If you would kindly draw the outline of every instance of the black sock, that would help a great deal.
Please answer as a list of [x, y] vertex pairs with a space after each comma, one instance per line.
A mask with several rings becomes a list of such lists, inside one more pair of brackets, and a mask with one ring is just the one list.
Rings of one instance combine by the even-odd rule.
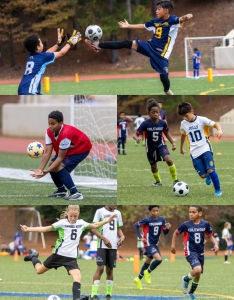
[[196, 282], [192, 281], [192, 284], [190, 289], [189, 294], [193, 294], [198, 286], [198, 282]]
[[225, 257], [225, 261], [229, 260], [228, 259], [228, 255], [223, 256]]
[[163, 75], [165, 74], [160, 74], [160, 79], [164, 87], [164, 92], [168, 92], [170, 88], [170, 81], [168, 77], [169, 76]]
[[73, 294], [73, 300], [76, 300], [80, 298], [80, 294], [81, 284], [78, 282], [73, 282], [72, 292]]
[[184, 279], [184, 281], [189, 282], [191, 279], [190, 280], [188, 276], [185, 276]]
[[39, 263], [41, 264], [41, 261], [36, 257], [32, 257], [32, 260], [31, 260], [34, 266], [34, 268], [36, 264]]
[[132, 41], [128, 40], [123, 40], [125, 41], [112, 41], [104, 42], [100, 42], [98, 46], [103, 49], [119, 49], [126, 48], [131, 49], [132, 45]]
[[140, 274], [137, 276], [141, 279], [142, 279], [144, 275], [144, 271], [147, 270], [150, 265], [151, 264], [144, 263], [140, 271]]

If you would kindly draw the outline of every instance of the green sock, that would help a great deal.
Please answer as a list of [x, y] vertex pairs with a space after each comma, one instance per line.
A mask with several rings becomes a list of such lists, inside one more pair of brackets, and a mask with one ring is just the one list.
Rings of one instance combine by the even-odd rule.
[[98, 294], [99, 285], [92, 285], [92, 290], [91, 297], [93, 297], [93, 296]]
[[171, 176], [173, 180], [173, 181], [177, 180], [177, 173], [175, 165], [173, 164], [172, 166], [168, 166]]
[[152, 173], [154, 178], [155, 178], [156, 182], [161, 182], [161, 178], [160, 177], [159, 172], [155, 172], [157, 173]]
[[111, 280], [106, 280], [106, 295], [110, 295], [111, 297], [112, 293], [113, 285], [113, 281]]

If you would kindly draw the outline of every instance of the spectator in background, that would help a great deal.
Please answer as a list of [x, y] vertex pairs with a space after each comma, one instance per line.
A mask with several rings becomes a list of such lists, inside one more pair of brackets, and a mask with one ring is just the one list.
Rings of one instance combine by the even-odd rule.
[[157, 101], [158, 104], [160, 108], [160, 118], [166, 122], [167, 124], [167, 119], [165, 111], [162, 109], [163, 106], [161, 101]]
[[92, 240], [92, 237], [90, 231], [86, 232], [88, 233], [83, 237], [83, 239], [85, 242], [85, 250], [86, 252], [89, 248], [90, 250], [90, 244]]
[[[144, 245], [143, 241], [138, 237], [137, 238], [137, 247], [139, 251], [139, 256], [141, 261], [143, 259]], [[142, 228], [139, 228], [140, 233], [143, 239], [143, 237]]]
[[17, 250], [18, 250], [19, 255], [22, 255], [23, 253], [24, 248], [22, 244], [22, 235], [20, 233], [16, 232], [14, 236], [14, 251]]
[[[136, 118], [134, 122], [135, 128], [136, 131], [137, 129], [141, 124], [141, 123], [145, 121], [145, 120], [140, 113], [139, 113], [137, 118]], [[142, 132], [142, 146], [145, 146], [145, 139], [144, 132]], [[135, 146], [136, 146], [138, 145], [136, 141], [135, 142]]]
[[[213, 236], [217, 243], [218, 247], [220, 246], [220, 240], [218, 234], [219, 233], [214, 233]], [[214, 245], [213, 243], [212, 248], [211, 250], [214, 251], [215, 249], [215, 243]], [[215, 252], [214, 252], [216, 256], [218, 255], [218, 251], [217, 251]]]
[[229, 244], [228, 249], [229, 247], [229, 254], [231, 257], [233, 250], [233, 238], [231, 233], [230, 232], [229, 240]]
[[222, 248], [225, 252], [224, 253], [224, 262], [225, 264], [229, 264], [232, 263], [228, 261], [229, 240], [230, 236], [229, 229], [231, 229], [231, 224], [229, 222], [225, 222], [224, 227], [222, 231]]
[[119, 117], [120, 118], [117, 122], [118, 142], [118, 153], [120, 156], [121, 152], [121, 144], [122, 146], [122, 154], [125, 155], [126, 155], [125, 147], [126, 139], [128, 135], [128, 131], [127, 128], [130, 122], [131, 123], [133, 121], [130, 117], [126, 116], [124, 112], [120, 112]]

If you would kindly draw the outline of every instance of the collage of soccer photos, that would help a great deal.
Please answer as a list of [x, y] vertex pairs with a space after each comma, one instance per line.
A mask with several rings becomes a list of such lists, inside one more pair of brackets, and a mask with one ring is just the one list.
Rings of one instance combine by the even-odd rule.
[[185, 299], [220, 300], [234, 300], [234, 254], [233, 250], [234, 218], [234, 29], [233, 21], [234, 0], [209, 0], [205, 1], [177, 0], [1, 0], [0, 6], [0, 300], [181, 300]]

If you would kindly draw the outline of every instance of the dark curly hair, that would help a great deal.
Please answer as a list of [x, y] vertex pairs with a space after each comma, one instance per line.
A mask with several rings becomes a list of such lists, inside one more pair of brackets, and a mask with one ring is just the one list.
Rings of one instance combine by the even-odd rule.
[[169, 0], [162, 0], [157, 2], [157, 6], [161, 6], [162, 8], [170, 10], [169, 11], [169, 13], [173, 10], [174, 6], [173, 2]]
[[57, 110], [56, 111], [52, 111], [48, 116], [48, 118], [54, 119], [58, 122], [61, 123], [59, 122], [63, 122], [63, 116], [62, 112], [61, 112]]
[[37, 49], [37, 45], [38, 47], [40, 43], [39, 36], [37, 33], [32, 33], [34, 34], [31, 34], [25, 38], [23, 44], [26, 50], [30, 53], [35, 53]]

